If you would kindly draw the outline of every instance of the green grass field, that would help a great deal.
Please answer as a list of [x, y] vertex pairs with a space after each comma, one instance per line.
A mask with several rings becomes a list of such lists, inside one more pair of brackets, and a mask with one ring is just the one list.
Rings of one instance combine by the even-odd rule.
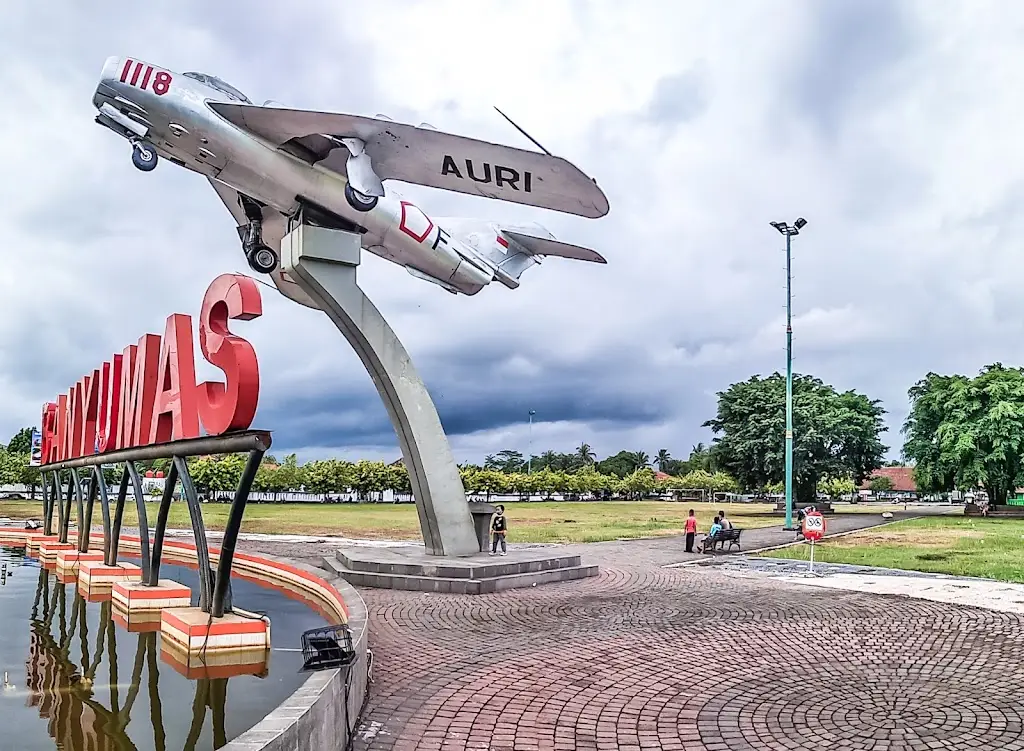
[[[770, 514], [772, 506], [765, 504], [733, 504], [717, 505], [680, 502], [531, 502], [506, 504], [510, 542], [553, 542], [576, 543], [682, 534], [684, 521], [690, 508], [696, 509], [700, 531], [707, 531], [713, 513], [721, 507], [739, 527], [752, 528], [781, 524], [781, 519]], [[327, 535], [366, 539], [418, 539], [420, 533], [414, 504], [254, 504], [247, 506], [242, 532]], [[0, 517], [23, 519], [42, 516], [41, 501], [0, 501]], [[221, 530], [226, 522], [229, 504], [203, 504], [204, 521], [208, 529]], [[172, 505], [169, 523], [174, 528], [190, 527], [186, 504], [177, 502]], [[131, 502], [125, 508], [125, 526], [134, 526], [137, 522], [135, 507]], [[157, 503], [147, 503], [147, 517], [152, 525], [157, 513]], [[102, 521], [97, 507], [94, 511], [94, 525]]]
[[[970, 518], [961, 516], [939, 516], [905, 521], [827, 541], [815, 546], [815, 561], [876, 566], [961, 576], [977, 576], [1012, 582], [1024, 582], [1024, 520]], [[809, 545], [801, 545], [765, 553], [767, 557], [808, 560]]]

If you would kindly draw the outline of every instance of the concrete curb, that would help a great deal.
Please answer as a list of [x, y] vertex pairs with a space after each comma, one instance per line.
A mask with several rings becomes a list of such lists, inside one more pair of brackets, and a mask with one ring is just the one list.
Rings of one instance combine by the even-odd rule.
[[[852, 530], [827, 535], [822, 539], [829, 540], [891, 525], [908, 519], [886, 521]], [[740, 556], [752, 556], [767, 552], [805, 544], [804, 540], [795, 540], [787, 543], [759, 548], [739, 553]], [[678, 568], [687, 566], [704, 565], [717, 558], [703, 558], [663, 565], [662, 568]], [[922, 517], [911, 517], [912, 519]]]
[[367, 608], [358, 591], [343, 579], [332, 572], [288, 559], [262, 553], [258, 556], [271, 562], [291, 566], [326, 580], [339, 593], [348, 609], [348, 620], [357, 654], [356, 660], [348, 669], [334, 669], [315, 672], [289, 697], [253, 726], [223, 747], [223, 751], [339, 751], [348, 747], [351, 737], [357, 732], [359, 716], [368, 690], [368, 649]]

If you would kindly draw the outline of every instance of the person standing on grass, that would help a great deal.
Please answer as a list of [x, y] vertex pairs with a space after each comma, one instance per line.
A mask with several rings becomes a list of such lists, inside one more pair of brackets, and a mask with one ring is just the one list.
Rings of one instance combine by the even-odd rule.
[[695, 517], [695, 511], [690, 508], [689, 514], [685, 522], [685, 552], [689, 553], [693, 553], [693, 546], [697, 529], [697, 521]]
[[489, 555], [495, 555], [500, 541], [502, 557], [507, 554], [506, 542], [507, 524], [507, 520], [504, 514], [504, 506], [499, 504], [491, 522], [492, 544], [492, 549]]

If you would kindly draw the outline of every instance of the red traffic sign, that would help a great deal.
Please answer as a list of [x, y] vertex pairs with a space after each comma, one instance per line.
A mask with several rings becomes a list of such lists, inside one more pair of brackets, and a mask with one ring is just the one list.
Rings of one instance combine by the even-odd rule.
[[826, 530], [826, 525], [824, 517], [820, 512], [812, 511], [807, 514], [803, 521], [803, 537], [808, 540], [815, 541], [822, 539]]

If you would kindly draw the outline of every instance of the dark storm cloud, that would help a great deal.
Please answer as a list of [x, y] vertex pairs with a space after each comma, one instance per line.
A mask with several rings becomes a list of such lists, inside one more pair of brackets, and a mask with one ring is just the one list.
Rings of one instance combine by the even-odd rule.
[[646, 109], [645, 116], [648, 120], [661, 124], [674, 125], [689, 121], [697, 117], [705, 111], [709, 103], [708, 80], [706, 72], [703, 67], [662, 78], [657, 82], [655, 89]]
[[[901, 0], [829, 0], [809, 3], [806, 7], [812, 15], [812, 22], [806, 32], [805, 46], [798, 58], [798, 69], [783, 93], [783, 101], [791, 101], [825, 133], [833, 133], [841, 128], [844, 119], [851, 114], [851, 104], [869, 93], [877, 78], [892, 71], [892, 67], [910, 52], [916, 40], [915, 32], [907, 17], [906, 3]], [[788, 44], [791, 40], [779, 39], [780, 44]]]
[[[597, 427], [622, 429], [658, 423], [665, 419], [665, 402], [657, 392], [637, 387], [641, 380], [624, 365], [630, 354], [613, 361], [600, 352], [582, 361], [566, 364], [552, 361], [542, 353], [521, 356], [537, 365], [537, 371], [530, 375], [512, 372], [507, 353], [485, 348], [452, 349], [440, 356], [433, 354], [422, 358], [418, 367], [436, 406], [445, 431], [452, 437], [524, 423], [530, 410], [536, 410], [538, 422], [582, 421]], [[384, 407], [369, 380], [359, 384], [356, 380], [325, 391], [322, 378], [303, 387], [293, 386], [275, 398], [266, 398], [256, 421], [263, 427], [275, 431], [275, 444], [287, 447], [363, 445], [393, 445], [396, 441]]]

